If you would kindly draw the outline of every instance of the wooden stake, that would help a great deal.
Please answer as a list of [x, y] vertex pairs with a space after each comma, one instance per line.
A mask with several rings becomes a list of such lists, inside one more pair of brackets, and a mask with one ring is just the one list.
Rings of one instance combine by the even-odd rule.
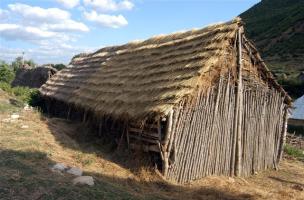
[[289, 108], [285, 107], [284, 112], [283, 123], [280, 142], [279, 147], [279, 151], [278, 155], [279, 155], [277, 159], [277, 163], [280, 163], [278, 162], [282, 159], [284, 144], [285, 144], [287, 129], [288, 113], [288, 109]]
[[71, 106], [69, 106], [67, 114], [67, 120], [71, 119], [70, 118]]
[[172, 109], [169, 113], [167, 123], [167, 128], [165, 138], [163, 142], [163, 149], [162, 147], [163, 153], [163, 157], [162, 170], [164, 177], [168, 177], [167, 176], [169, 165], [169, 152], [167, 151], [168, 143], [170, 139], [171, 134], [172, 126], [173, 110]]
[[235, 129], [237, 138], [236, 149], [236, 153], [235, 174], [236, 176], [240, 176], [241, 172], [241, 159], [242, 155], [241, 148], [241, 142], [242, 126], [241, 128], [242, 122], [242, 112], [243, 108], [242, 101], [243, 97], [242, 96], [242, 45], [241, 28], [239, 28], [238, 33], [238, 82], [237, 93], [235, 119]]

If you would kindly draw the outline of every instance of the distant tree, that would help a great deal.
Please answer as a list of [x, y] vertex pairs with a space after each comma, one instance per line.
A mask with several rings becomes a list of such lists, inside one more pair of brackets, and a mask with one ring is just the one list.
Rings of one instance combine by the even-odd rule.
[[[18, 69], [22, 67], [22, 57], [18, 57], [12, 62], [11, 66], [12, 64], [12, 67], [16, 73], [17, 69]], [[23, 62], [29, 66], [33, 68], [34, 66], [35, 68], [36, 64], [32, 59], [28, 60], [24, 60]]]
[[29, 65], [29, 66], [33, 68], [34, 66], [35, 68], [36, 64], [32, 59], [28, 60], [25, 60], [24, 63]]
[[279, 80], [279, 82], [288, 93], [291, 97], [295, 99], [301, 97], [303, 94], [304, 96], [304, 81], [293, 79], [282, 79], [284, 80]]
[[15, 59], [12, 63], [11, 65], [14, 71], [16, 72], [22, 65], [22, 57], [19, 57], [15, 58]]
[[64, 64], [55, 64], [53, 67], [59, 71], [66, 67]]
[[2, 61], [0, 61], [0, 82], [5, 82], [10, 84], [12, 80], [13, 80], [15, 75], [13, 71], [9, 68], [9, 66], [6, 62]]

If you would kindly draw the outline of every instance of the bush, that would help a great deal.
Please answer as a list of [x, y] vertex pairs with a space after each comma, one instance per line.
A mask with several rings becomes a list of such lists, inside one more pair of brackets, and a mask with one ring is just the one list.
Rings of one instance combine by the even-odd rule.
[[0, 82], [11, 83], [14, 78], [15, 75], [13, 71], [9, 69], [8, 65], [4, 63], [1, 63], [0, 66]]
[[14, 96], [19, 100], [32, 106], [37, 106], [41, 101], [40, 95], [38, 89], [33, 89], [26, 87], [11, 87], [10, 84], [9, 84], [5, 82], [0, 82], [0, 87], [1, 89], [9, 94]]
[[63, 64], [55, 64], [53, 67], [59, 71], [65, 68], [66, 66]]

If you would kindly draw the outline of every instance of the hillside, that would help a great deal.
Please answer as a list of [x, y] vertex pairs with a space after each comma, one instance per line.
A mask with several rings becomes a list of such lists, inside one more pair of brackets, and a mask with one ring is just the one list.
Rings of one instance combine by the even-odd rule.
[[304, 0], [262, 0], [262, 1], [240, 15], [245, 23], [246, 33], [249, 38], [254, 41], [269, 67], [278, 77], [278, 79], [296, 79], [300, 72], [304, 70]]

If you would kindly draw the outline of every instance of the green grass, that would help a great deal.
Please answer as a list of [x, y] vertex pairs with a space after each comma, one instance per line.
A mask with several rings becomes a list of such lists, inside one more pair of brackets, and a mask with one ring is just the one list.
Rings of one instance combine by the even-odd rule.
[[284, 152], [288, 155], [304, 161], [304, 150], [299, 149], [288, 144], [287, 143], [284, 147]]
[[0, 101], [0, 113], [10, 113], [17, 112], [21, 109], [18, 107], [14, 106], [9, 103], [3, 102]]

